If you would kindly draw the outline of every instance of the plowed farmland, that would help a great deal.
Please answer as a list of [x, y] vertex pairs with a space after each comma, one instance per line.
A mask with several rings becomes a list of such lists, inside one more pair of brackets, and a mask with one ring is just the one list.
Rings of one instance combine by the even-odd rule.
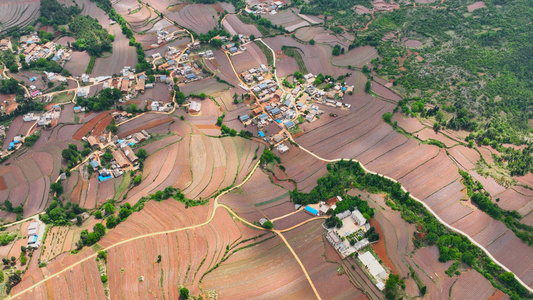
[[[529, 284], [533, 284], [533, 269], [527, 267], [532, 263], [533, 249], [518, 239], [503, 223], [494, 220], [464, 200], [463, 186], [459, 180], [458, 167], [445, 151], [435, 146], [426, 145], [400, 135], [379, 118], [384, 112], [392, 110], [393, 106], [375, 99], [369, 99], [366, 103], [345, 117], [339, 117], [328, 123], [322, 125], [313, 123], [301, 125], [305, 130], [305, 134], [296, 138], [296, 142], [319, 156], [327, 159], [352, 158], [359, 160], [369, 169], [389, 176], [398, 180], [416, 197], [423, 200], [447, 223], [466, 232], [477, 241], [486, 247], [496, 258]], [[500, 193], [506, 189], [499, 186], [491, 179], [486, 179], [471, 170], [472, 175], [483, 183], [492, 194]], [[316, 168], [308, 167], [300, 171], [299, 177], [312, 176]], [[469, 156], [460, 160], [472, 162], [477, 156], [457, 149]], [[313, 164], [297, 158], [295, 165], [309, 166]], [[291, 178], [296, 178], [289, 173], [294, 169], [283, 162]], [[294, 154], [290, 153], [283, 155], [282, 160]], [[514, 255], [508, 253], [512, 248]], [[455, 152], [450, 155], [458, 156]]]
[[247, 36], [251, 35], [255, 35], [257, 37], [261, 37], [262, 35], [260, 32], [254, 25], [250, 24], [246, 24], [241, 21], [237, 16], [233, 15], [228, 15], [224, 20], [222, 23], [224, 27], [232, 36], [236, 34], [242, 34]]
[[[189, 288], [193, 294], [199, 294], [198, 285], [204, 273], [218, 265], [224, 257], [231, 257], [233, 251], [253, 243], [246, 240], [260, 236], [263, 232], [251, 229], [232, 219], [226, 210], [218, 208], [212, 221], [197, 228], [163, 234], [149, 235], [162, 230], [169, 230], [204, 223], [211, 207], [206, 206], [186, 209], [184, 205], [174, 200], [170, 200], [160, 203], [148, 202], [142, 211], [133, 215], [104, 237], [99, 243], [105, 248], [119, 241], [143, 234], [147, 236], [108, 249], [107, 273], [111, 298], [137, 298], [139, 294], [154, 293], [160, 297], [171, 298], [178, 298], [178, 283]], [[63, 275], [55, 276], [45, 283], [37, 285], [31, 293], [24, 294], [24, 299], [38, 295], [47, 295], [52, 298], [62, 297], [69, 294], [74, 295], [78, 298], [86, 298], [97, 299], [104, 298], [104, 288], [100, 280], [100, 274], [93, 256], [79, 264]], [[76, 255], [63, 254], [43, 268], [30, 268], [23, 278], [22, 282], [13, 289], [13, 294], [18, 293], [48, 275], [53, 274], [94, 253], [92, 249], [88, 248]], [[286, 257], [290, 260], [293, 256], [286, 250]], [[160, 254], [162, 263], [154, 263]], [[298, 265], [293, 261], [295, 268], [299, 269]]]
[[186, 196], [191, 199], [204, 199], [213, 195], [216, 191], [241, 182], [244, 177], [250, 172], [252, 167], [255, 162], [254, 158], [256, 149], [261, 153], [263, 148], [254, 142], [240, 138], [226, 138], [220, 139], [199, 135], [191, 135], [160, 150], [155, 152], [146, 159], [142, 183], [130, 191], [128, 201], [133, 204], [142, 197], [168, 186], [173, 186], [181, 189]]

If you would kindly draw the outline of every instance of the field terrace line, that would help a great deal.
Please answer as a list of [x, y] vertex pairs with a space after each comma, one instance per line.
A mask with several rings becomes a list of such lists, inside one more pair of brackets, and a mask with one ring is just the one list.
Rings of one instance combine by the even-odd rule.
[[[533, 293], [533, 288], [524, 283], [521, 279], [508, 268], [503, 264], [496, 259], [488, 250], [476, 241], [470, 236], [464, 232], [452, 226], [447, 223], [430, 208], [425, 202], [410, 194], [413, 199], [418, 202], [422, 204], [437, 220], [449, 229], [455, 232], [465, 236], [475, 245], [484, 251], [486, 255], [490, 258], [497, 264], [505, 270], [514, 274], [517, 281], [525, 287], [529, 292]], [[334, 162], [342, 160], [343, 158], [336, 159], [330, 160], [320, 157], [309, 150], [306, 149], [299, 144], [298, 147], [318, 159], [325, 162]], [[394, 182], [399, 183], [398, 181], [385, 175], [374, 172], [368, 169], [358, 160], [353, 160], [359, 163], [365, 172], [372, 174], [378, 175], [388, 179]], [[260, 39], [256, 39], [259, 40], [271, 50], [273, 55], [273, 63], [275, 68], [276, 59], [275, 53], [271, 47], [270, 47]], [[274, 75], [280, 87], [279, 83], [279, 79], [277, 76], [277, 71], [274, 67]], [[286, 131], [288, 133], [289, 139], [296, 144], [290, 132]], [[408, 192], [402, 184], [401, 188], [404, 192]], [[378, 99], [385, 101], [381, 95]], [[365, 29], [368, 28], [369, 22]], [[443, 0], [440, 2], [442, 3], [445, 1]]]
[[[498, 265], [504, 269], [505, 271], [513, 273], [517, 281], [521, 284], [531, 293], [533, 293], [533, 288], [526, 284], [515, 274], [508, 268], [503, 264], [496, 259], [488, 250], [476, 241], [470, 236], [464, 232], [448, 224], [423, 201], [419, 199], [412, 194], [410, 194], [410, 197], [421, 204], [441, 223], [446, 227], [452, 231], [467, 237], [471, 242], [482, 250], [491, 259]], [[359, 161], [355, 159], [348, 158], [360, 164], [364, 171], [370, 174], [378, 175], [390, 180], [396, 183], [400, 183], [398, 181], [386, 175], [381, 174], [372, 171], [368, 169]], [[320, 157], [309, 150], [306, 149], [300, 145], [298, 145], [299, 148], [318, 159], [325, 162], [336, 162], [344, 159], [345, 158], [333, 159], [331, 160]], [[408, 192], [402, 184], [401, 186], [402, 191]], [[289, 138], [292, 142], [296, 143], [290, 134]]]
[[[253, 224], [239, 216], [229, 207], [223, 204], [218, 204], [218, 199], [225, 194], [230, 192], [234, 189], [239, 188], [249, 180], [259, 166], [259, 160], [251, 171], [241, 183], [236, 186], [221, 193], [215, 198], [213, 210], [211, 215], [204, 223], [165, 231], [155, 232], [138, 236], [121, 241], [111, 245], [101, 250], [101, 251], [105, 251], [126, 243], [140, 239], [153, 236], [160, 235], [193, 229], [207, 225], [214, 219], [217, 208], [224, 208], [235, 218], [247, 225], [253, 228], [261, 230], [267, 230], [254, 224]], [[279, 235], [300, 266], [305, 276], [312, 288], [318, 300], [322, 300], [312, 281], [305, 267], [293, 249], [285, 238], [282, 233], [294, 229], [311, 221], [326, 218], [324, 217], [316, 217], [305, 221], [290, 228], [282, 230], [270, 230], [275, 234]], [[19, 297], [51, 279], [57, 277], [63, 273], [69, 271], [74, 267], [97, 256], [99, 252], [96, 252], [84, 258], [47, 277], [27, 288], [8, 298], [13, 299]]]

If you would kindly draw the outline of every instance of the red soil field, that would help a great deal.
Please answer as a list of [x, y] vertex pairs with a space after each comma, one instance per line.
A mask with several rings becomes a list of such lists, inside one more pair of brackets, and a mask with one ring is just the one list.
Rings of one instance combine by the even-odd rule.
[[78, 51], [74, 51], [71, 55], [71, 60], [66, 63], [65, 67], [69, 72], [75, 76], [80, 76], [85, 73], [86, 70], [90, 60], [90, 55], [85, 51], [82, 52]]
[[239, 73], [243, 72], [252, 68], [256, 68], [263, 64], [267, 64], [266, 56], [264, 54], [255, 43], [250, 43], [246, 45], [247, 51], [238, 55], [230, 56], [236, 71]]
[[489, 299], [496, 289], [492, 287], [491, 283], [487, 280], [481, 274], [474, 270], [461, 274], [456, 281], [451, 289], [451, 293], [450, 295], [452, 299]]
[[92, 119], [88, 122], [83, 125], [72, 137], [73, 139], [82, 141], [81, 140], [82, 138], [93, 130], [97, 123], [104, 119], [109, 113], [107, 112], [102, 112], [98, 114], [98, 116]]
[[[212, 5], [196, 4], [176, 4], [175, 2], [169, 3], [158, 3], [163, 1], [150, 1], [150, 4], [159, 11], [165, 11], [165, 16], [176, 21], [179, 25], [189, 29], [195, 32], [204, 34], [215, 27], [218, 16], [216, 11]], [[172, 4], [174, 6], [167, 7]]]
[[276, 52], [281, 50], [282, 46], [286, 46], [299, 48], [303, 53], [302, 57], [309, 72], [316, 74], [320, 73], [333, 75], [334, 76], [344, 75], [346, 71], [335, 67], [330, 64], [329, 60], [331, 56], [331, 48], [327, 46], [318, 44], [312, 45], [304, 45], [287, 36], [275, 36], [277, 37], [262, 39]]
[[137, 61], [137, 57], [135, 47], [129, 45], [129, 40], [121, 31], [119, 25], [115, 24], [110, 27], [110, 34], [115, 34], [115, 39], [113, 43], [113, 53], [108, 57], [103, 57], [97, 58], [92, 72], [90, 76], [103, 76], [115, 74], [119, 74], [122, 69], [126, 66], [130, 66], [133, 67]]
[[417, 40], [408, 40], [404, 42], [404, 45], [409, 48], [417, 48], [422, 46], [423, 44], [423, 43]]
[[457, 163], [461, 167], [466, 170], [470, 170], [474, 168], [476, 163], [480, 158], [479, 153], [473, 149], [463, 146], [457, 146], [448, 150], [451, 156]]
[[278, 298], [285, 297], [295, 299], [311, 299], [315, 296], [299, 265], [279, 237], [274, 237], [259, 244], [235, 253], [222, 265], [204, 277], [201, 285], [204, 290], [216, 290], [220, 298]]
[[155, 114], [147, 113], [137, 118], [122, 125], [120, 125], [117, 134], [119, 138], [122, 138], [145, 129], [149, 132], [151, 128], [158, 126], [162, 124], [168, 123], [173, 121], [173, 118], [167, 115], [163, 114]]
[[242, 34], [246, 36], [253, 35], [257, 38], [263, 36], [260, 32], [254, 25], [250, 24], [246, 24], [241, 21], [237, 16], [233, 15], [227, 15], [222, 24], [223, 26], [230, 34], [232, 36], [236, 34]]
[[467, 6], [467, 8], [468, 12], [472, 12], [476, 10], [481, 8], [485, 8], [486, 6], [484, 2], [483, 1], [479, 1]]
[[377, 48], [370, 46], [364, 46], [362, 47], [358, 47], [353, 49], [349, 51], [344, 55], [336, 56], [332, 59], [332, 64], [345, 67], [349, 66], [349, 65], [357, 67], [361, 67], [364, 65], [369, 64], [371, 60], [378, 57]]
[[424, 129], [420, 131], [413, 134], [415, 136], [422, 140], [427, 141], [431, 139], [436, 140], [441, 142], [447, 147], [451, 147], [459, 143], [458, 142], [458, 141], [453, 140], [445, 136], [441, 133], [437, 133], [432, 129], [428, 128], [424, 128]]
[[265, 15], [265, 18], [269, 20], [274, 24], [283, 26], [287, 31], [291, 32], [301, 27], [307, 26], [310, 24], [301, 18], [296, 15], [292, 10], [283, 10], [273, 15], [269, 14]]
[[[325, 247], [331, 248], [331, 245], [324, 246], [328, 243], [323, 236], [324, 230], [322, 226], [323, 220], [317, 220], [312, 222], [305, 224], [298, 228], [283, 234], [304, 265], [320, 296], [324, 299], [367, 299], [362, 290], [356, 288], [350, 281], [347, 275], [345, 274], [339, 276], [336, 269], [340, 262], [340, 257], [335, 252], [332, 256], [325, 257]], [[337, 263], [331, 263], [332, 259]]]
[[211, 77], [212, 78], [208, 78], [191, 82], [186, 84], [180, 85], [180, 89], [185, 95], [206, 93], [204, 94], [209, 95], [229, 88], [229, 86], [222, 82], [217, 82], [215, 78]]
[[283, 77], [288, 76], [299, 70], [299, 67], [295, 59], [291, 57], [285, 56], [277, 56], [278, 61], [277, 61], [276, 65], [276, 69], [278, 77]]
[[385, 265], [391, 270], [393, 274], [398, 274], [398, 272], [394, 266], [392, 262], [388, 257], [385, 246], [385, 237], [382, 230], [380, 225], [375, 219], [371, 219], [369, 222], [370, 226], [374, 227], [376, 231], [376, 232], [380, 234], [380, 239], [377, 243], [373, 244], [372, 243], [372, 248], [378, 255]]
[[415, 118], [406, 117], [401, 114], [397, 113], [395, 113], [392, 118], [392, 122], [397, 122], [398, 126], [410, 133], [417, 132], [425, 128], [427, 128], [423, 125]]
[[[215, 60], [206, 60], [206, 63], [209, 68], [217, 74], [221, 79], [225, 80], [230, 83], [237, 87], [240, 83], [239, 79], [236, 76], [231, 67], [231, 63], [225, 53], [221, 50], [215, 50], [214, 52]], [[246, 92], [240, 88], [239, 88], [234, 89], [240, 94]]]

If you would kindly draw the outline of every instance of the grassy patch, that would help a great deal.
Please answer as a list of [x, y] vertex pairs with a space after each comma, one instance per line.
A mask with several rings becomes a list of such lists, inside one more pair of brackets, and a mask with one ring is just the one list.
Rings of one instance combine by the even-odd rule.
[[273, 57], [272, 52], [263, 42], [259, 41], [254, 41], [254, 42], [261, 50], [265, 55], [266, 56], [268, 65], [273, 66]]
[[128, 188], [131, 182], [131, 176], [130, 172], [125, 172], [123, 175], [123, 179], [118, 188], [114, 196], [114, 199], [119, 199], [120, 195], [122, 195], [124, 191]]
[[299, 50], [297, 48], [293, 47], [282, 46], [282, 50], [286, 55], [295, 59], [298, 65], [300, 73], [306, 74], [309, 72], [308, 71], [305, 64], [301, 54]]
[[258, 24], [251, 18], [242, 14], [237, 15], [237, 16], [243, 23], [253, 25], [258, 29], [263, 36], [267, 36], [271, 34], [271, 30], [270, 30], [263, 26]]
[[96, 56], [91, 56], [89, 63], [85, 72], [87, 74], [91, 74], [95, 64]]
[[262, 202], [255, 204], [256, 207], [262, 206], [268, 204], [279, 201], [280, 200], [290, 195], [289, 194], [288, 192], [280, 196], [273, 198], [273, 199]]

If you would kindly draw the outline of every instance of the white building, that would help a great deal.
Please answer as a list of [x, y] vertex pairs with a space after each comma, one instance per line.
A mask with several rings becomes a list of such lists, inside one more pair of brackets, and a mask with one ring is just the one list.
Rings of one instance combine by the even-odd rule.
[[366, 220], [358, 209], [357, 209], [352, 212], [352, 217], [357, 224], [357, 225], [362, 226], [365, 224], [367, 220]]
[[387, 272], [385, 270], [378, 261], [372, 254], [372, 253], [368, 251], [358, 256], [359, 260], [364, 264], [366, 268], [369, 272], [378, 282], [377, 286], [378, 286], [379, 289], [379, 283], [387, 280], [388, 276]]
[[158, 111], [159, 107], [159, 102], [155, 101], [154, 100], [151, 104], [151, 110], [154, 111]]
[[342, 220], [343, 219], [349, 217], [351, 214], [350, 210], [345, 210], [347, 211], [344, 211], [340, 213], [336, 214], [337, 217]]

